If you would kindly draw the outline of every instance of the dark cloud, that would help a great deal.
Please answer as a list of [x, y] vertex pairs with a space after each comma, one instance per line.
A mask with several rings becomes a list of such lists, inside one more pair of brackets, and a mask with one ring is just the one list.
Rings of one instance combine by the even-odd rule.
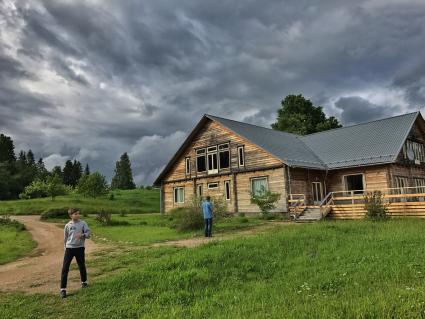
[[254, 1], [218, 1], [202, 2], [190, 0], [174, 1], [117, 1], [107, 0], [97, 3], [86, 1], [37, 1], [0, 3], [0, 13], [2, 17], [0, 64], [0, 128], [12, 135], [19, 147], [30, 147], [56, 164], [66, 158], [79, 158], [110, 177], [115, 162], [123, 151], [131, 151], [137, 182], [150, 183], [172, 154], [171, 149], [188, 133], [205, 112], [269, 127], [274, 120], [281, 101], [287, 94], [302, 94], [324, 108], [329, 115], [336, 115], [345, 125], [418, 109], [425, 101], [424, 57], [425, 5], [415, 0], [397, 1], [374, 0], [352, 1]]
[[397, 113], [397, 108], [395, 107], [382, 106], [374, 104], [363, 98], [355, 96], [351, 96], [349, 97], [344, 97], [340, 98], [335, 102], [335, 106], [341, 110], [340, 118], [343, 125], [350, 125], [358, 123], [366, 122], [374, 120], [392, 116], [396, 111]]

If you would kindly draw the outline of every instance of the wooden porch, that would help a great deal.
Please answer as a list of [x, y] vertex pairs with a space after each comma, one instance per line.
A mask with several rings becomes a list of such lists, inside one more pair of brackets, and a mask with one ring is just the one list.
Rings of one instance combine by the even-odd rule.
[[[321, 218], [338, 219], [357, 219], [364, 218], [366, 211], [364, 205], [364, 196], [371, 191], [365, 190], [353, 190], [351, 191], [341, 191], [328, 193], [325, 198], [321, 201], [320, 205], [308, 205], [305, 194], [290, 194], [288, 202], [290, 215], [297, 219], [308, 209], [320, 209]], [[408, 217], [425, 218], [425, 186], [413, 187], [392, 188], [382, 189], [383, 199], [388, 211], [390, 217]]]

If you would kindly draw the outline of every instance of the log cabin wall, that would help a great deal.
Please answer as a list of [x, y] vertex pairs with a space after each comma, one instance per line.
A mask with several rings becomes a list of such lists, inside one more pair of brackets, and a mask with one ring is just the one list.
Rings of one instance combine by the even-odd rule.
[[[225, 143], [229, 143], [230, 149], [230, 162], [231, 164], [229, 169], [220, 170], [219, 173], [229, 173], [248, 170], [255, 168], [271, 166], [282, 165], [281, 161], [262, 149], [246, 140], [240, 137], [216, 122], [210, 120], [206, 124], [194, 138], [183, 153], [170, 170], [164, 179], [165, 182], [193, 178], [197, 178], [207, 176], [207, 172], [199, 173], [196, 170], [196, 154], [195, 149], [204, 148], [209, 146], [213, 146]], [[245, 165], [239, 168], [237, 150], [238, 146], [244, 146]], [[190, 157], [191, 174], [185, 175], [185, 158]]]
[[[197, 185], [202, 184], [202, 196], [220, 197], [224, 199], [229, 212], [258, 212], [258, 208], [250, 203], [251, 178], [267, 176], [270, 190], [281, 194], [276, 211], [286, 212], [287, 194], [285, 184], [283, 163], [266, 151], [235, 134], [216, 122], [209, 120], [193, 139], [165, 177], [163, 181], [164, 193], [164, 211], [167, 212], [173, 208], [187, 206], [197, 190]], [[197, 173], [196, 162], [196, 149], [219, 145], [229, 142], [230, 156], [230, 167], [226, 169], [219, 169], [217, 174], [209, 174], [205, 172]], [[185, 187], [185, 203], [174, 203], [174, 187]], [[242, 146], [244, 150], [244, 166], [238, 166], [238, 148]], [[230, 191], [230, 200], [225, 200], [225, 181], [229, 181]], [[186, 174], [186, 158], [190, 158], [190, 174]], [[208, 184], [218, 182], [218, 188], [208, 189]]]
[[381, 190], [390, 187], [389, 177], [388, 170], [388, 165], [378, 165], [374, 166], [370, 166], [354, 168], [335, 170], [329, 171], [326, 179], [327, 183], [327, 192], [332, 192], [345, 191], [346, 187], [344, 179], [344, 176], [349, 175], [359, 174], [363, 174], [364, 178], [364, 188], [368, 191]]

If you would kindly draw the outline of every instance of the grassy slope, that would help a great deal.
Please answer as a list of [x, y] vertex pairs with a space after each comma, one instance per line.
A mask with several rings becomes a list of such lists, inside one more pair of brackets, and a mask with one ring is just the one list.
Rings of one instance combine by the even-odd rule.
[[18, 231], [15, 227], [11, 226], [0, 225], [0, 265], [14, 260], [29, 253], [37, 245], [32, 239], [31, 234], [27, 231]]
[[159, 213], [159, 190], [145, 190], [135, 189], [137, 190], [117, 191], [113, 191], [115, 200], [109, 200], [107, 196], [97, 199], [85, 198], [75, 194], [64, 196], [59, 196], [53, 201], [49, 198], [26, 200], [0, 201], [0, 214], [40, 214], [45, 210], [50, 208], [77, 207], [88, 213], [93, 213], [103, 209], [108, 210], [113, 213], [118, 213], [122, 211], [129, 213]]
[[118, 258], [106, 258], [97, 265], [106, 269], [125, 267], [125, 271], [97, 282], [88, 290], [79, 292], [63, 302], [56, 296], [8, 294], [0, 294], [0, 310], [5, 318], [58, 318], [159, 318], [336, 318], [424, 318], [425, 304], [425, 220], [395, 220], [382, 223], [360, 221], [346, 222], [325, 222], [312, 225], [298, 225], [288, 226], [254, 238], [248, 238], [216, 243], [192, 249], [163, 248], [157, 249], [143, 249], [137, 252], [126, 253]]

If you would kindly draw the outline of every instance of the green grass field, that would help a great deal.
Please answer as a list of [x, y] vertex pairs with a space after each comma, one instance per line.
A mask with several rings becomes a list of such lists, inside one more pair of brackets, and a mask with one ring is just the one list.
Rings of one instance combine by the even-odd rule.
[[31, 235], [28, 231], [24, 230], [18, 230], [16, 227], [4, 225], [0, 225], [0, 265], [14, 260], [27, 254], [32, 251], [33, 248], [35, 248], [36, 244], [32, 239]]
[[[167, 216], [162, 216], [158, 214], [134, 214], [132, 215], [122, 216], [114, 215], [112, 218], [117, 221], [124, 221], [129, 223], [129, 225], [121, 226], [103, 226], [96, 221], [93, 215], [81, 218], [88, 223], [94, 235], [94, 240], [99, 240], [101, 237], [114, 242], [124, 242], [129, 244], [142, 245], [171, 240], [203, 236], [203, 230], [198, 231], [178, 232], [172, 227], [172, 220]], [[264, 221], [257, 218], [236, 218], [224, 218], [214, 224], [214, 234], [219, 234], [250, 227], [264, 223]], [[49, 221], [58, 222], [64, 224], [69, 220], [61, 219], [52, 219]]]
[[123, 268], [121, 272], [115, 272], [97, 281], [93, 280], [90, 289], [77, 292], [64, 301], [53, 295], [0, 294], [0, 312], [3, 318], [269, 318], [425, 318], [425, 220], [392, 220], [387, 222], [354, 221], [348, 222], [323, 222], [307, 225], [287, 225], [258, 236], [218, 242], [191, 249], [173, 248], [142, 248], [125, 252], [112, 258], [106, 255], [91, 264], [106, 273], [109, 269]]
[[48, 209], [57, 208], [79, 207], [83, 212], [90, 213], [95, 213], [102, 209], [114, 213], [118, 213], [122, 212], [134, 214], [143, 213], [159, 213], [159, 190], [155, 189], [150, 190], [142, 189], [144, 190], [137, 189], [135, 190], [128, 190], [124, 191], [120, 190], [113, 191], [114, 196], [114, 200], [109, 200], [108, 196], [103, 197], [96, 199], [87, 198], [74, 194], [56, 197], [54, 201], [48, 198], [25, 200], [0, 201], [0, 214], [20, 214], [24, 215], [33, 214], [39, 214]]

